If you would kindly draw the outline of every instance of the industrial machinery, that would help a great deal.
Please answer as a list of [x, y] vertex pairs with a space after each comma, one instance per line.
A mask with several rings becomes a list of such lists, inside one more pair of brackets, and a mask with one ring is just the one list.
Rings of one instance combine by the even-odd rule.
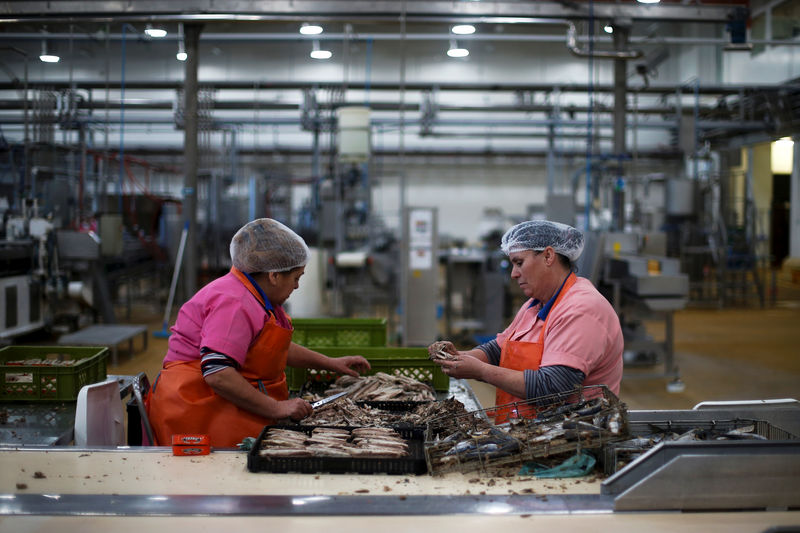
[[444, 268], [445, 284], [444, 313], [444, 328], [445, 338], [466, 344], [486, 342], [506, 327], [505, 317], [509, 314], [507, 308], [508, 297], [507, 288], [509, 277], [506, 258], [499, 250], [492, 251], [481, 248], [463, 248], [451, 247], [440, 252], [440, 261]]
[[2, 268], [2, 274], [0, 278], [0, 340], [8, 340], [44, 327], [46, 318], [46, 296], [48, 275], [57, 263], [53, 252], [52, 223], [39, 215], [36, 202], [26, 202], [20, 214], [15, 216], [8, 212], [4, 213], [4, 237], [0, 244], [0, 264]]
[[[674, 360], [674, 312], [684, 308], [688, 301], [689, 286], [688, 277], [680, 271], [680, 260], [665, 256], [665, 235], [657, 233], [643, 235], [610, 232], [602, 234], [589, 234], [587, 241], [591, 241], [584, 252], [585, 258], [580, 267], [592, 280], [610, 301], [619, 316], [625, 342], [624, 360], [627, 368], [663, 364], [663, 372], [654, 374], [627, 373], [625, 378], [642, 377], [665, 377], [673, 379], [668, 385], [668, 391], [679, 392], [683, 390], [678, 368]], [[664, 321], [664, 334], [662, 340], [655, 340], [647, 330], [647, 321]]]

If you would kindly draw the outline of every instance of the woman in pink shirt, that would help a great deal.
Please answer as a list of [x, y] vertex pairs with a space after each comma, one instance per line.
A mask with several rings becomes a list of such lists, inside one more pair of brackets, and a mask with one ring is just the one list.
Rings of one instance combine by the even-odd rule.
[[233, 267], [229, 273], [205, 286], [181, 307], [169, 341], [168, 352], [149, 398], [149, 416], [158, 444], [169, 444], [172, 434], [192, 433], [209, 435], [211, 446], [233, 447], [244, 438], [258, 436], [263, 427], [283, 419], [300, 420], [312, 413], [311, 404], [299, 398], [290, 399], [284, 371], [286, 366], [321, 369], [357, 377], [357, 370], [369, 370], [370, 364], [361, 355], [332, 358], [291, 342], [292, 324], [282, 305], [298, 286], [309, 256], [308, 248], [302, 238], [281, 223], [265, 217], [248, 223], [233, 236], [230, 249]]
[[437, 360], [445, 373], [453, 377], [477, 379], [497, 387], [496, 406], [504, 404], [572, 390], [575, 386], [603, 384], [618, 395], [622, 373], [623, 337], [618, 317], [611, 305], [587, 279], [576, 277], [573, 266], [583, 250], [584, 239], [580, 231], [567, 225], [549, 221], [526, 221], [508, 229], [500, 244], [512, 263], [511, 278], [516, 280], [523, 292], [529, 299], [520, 309], [511, 324], [493, 340], [468, 351], [457, 351], [451, 342], [446, 343], [445, 350], [458, 357], [451, 360]]

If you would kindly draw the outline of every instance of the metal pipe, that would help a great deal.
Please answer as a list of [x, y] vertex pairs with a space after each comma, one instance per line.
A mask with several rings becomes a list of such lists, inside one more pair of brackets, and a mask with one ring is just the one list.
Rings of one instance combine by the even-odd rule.
[[[435, 121], [434, 126], [500, 126], [525, 128], [534, 127], [548, 127], [554, 122], [550, 119], [532, 120], [511, 120], [441, 119]], [[703, 120], [698, 122], [698, 129], [704, 130], [717, 129], [733, 129], [751, 131], [763, 131], [764, 123], [756, 120], [743, 122], [726, 120]], [[259, 125], [280, 125], [293, 126], [301, 124], [301, 118], [271, 119], [263, 119], [230, 117], [223, 120], [216, 120], [214, 126], [221, 128], [242, 124]], [[145, 125], [151, 124], [174, 125], [174, 119], [170, 117], [138, 117], [134, 119], [125, 118], [126, 129], [130, 124]], [[677, 127], [677, 119], [670, 120], [654, 120], [638, 124], [639, 129], [667, 129]], [[374, 119], [371, 125], [386, 128], [399, 128], [401, 121], [397, 119]], [[575, 119], [558, 120], [558, 127], [563, 128], [586, 128], [586, 122]], [[609, 121], [594, 122], [598, 128], [613, 128], [613, 122]], [[0, 118], [0, 125], [17, 125], [19, 121], [6, 118]], [[104, 125], [108, 123], [100, 119], [90, 119], [84, 123]], [[406, 120], [405, 125], [421, 125], [420, 119]], [[164, 131], [175, 131], [173, 126]]]
[[[124, 102], [119, 99], [101, 100], [94, 99], [78, 102], [75, 108], [88, 110], [118, 108], [124, 105], [127, 110], [172, 110], [174, 106], [173, 100], [143, 99], [127, 98]], [[546, 113], [550, 114], [556, 108], [552, 105], [508, 105], [504, 104], [492, 105], [458, 105], [436, 104], [437, 113], [455, 112]], [[288, 103], [276, 101], [265, 103], [257, 101], [218, 101], [214, 102], [214, 111], [247, 111], [252, 110], [297, 111], [301, 104]], [[636, 113], [659, 115], [674, 113], [676, 108], [672, 105], [639, 107]], [[369, 107], [373, 111], [399, 111], [401, 103], [397, 102], [372, 103]], [[0, 111], [12, 111], [19, 108], [20, 100], [0, 99]], [[572, 114], [589, 112], [590, 108], [584, 105], [570, 105], [567, 111]], [[419, 111], [422, 104], [410, 103], [402, 104], [406, 110]], [[340, 104], [319, 104], [320, 109], [332, 109]], [[611, 109], [594, 109], [595, 113], [613, 112]], [[714, 105], [701, 106], [702, 110], [714, 110]], [[359, 105], [364, 102], [354, 99], [351, 105]], [[628, 112], [634, 112], [631, 107]]]
[[564, 21], [567, 25], [567, 47], [573, 54], [579, 57], [590, 57], [604, 59], [614, 59], [625, 60], [638, 59], [644, 55], [641, 50], [626, 50], [608, 51], [586, 50], [579, 48], [577, 44], [576, 29], [574, 24], [570, 21]]
[[[311, 38], [295, 33], [210, 33], [201, 34], [201, 42], [312, 42]], [[653, 37], [648, 35], [629, 36], [629, 42], [633, 44], [649, 45], [714, 46], [724, 47], [730, 44], [730, 39], [715, 38], [668, 36]], [[458, 37], [462, 41], [561, 43], [566, 39], [561, 35], [477, 33]], [[353, 41], [400, 41], [401, 35], [397, 33], [361, 33], [357, 34], [333, 33], [323, 33], [312, 38], [318, 41], [342, 41], [346, 39]], [[41, 34], [30, 32], [0, 32], [0, 41], [41, 41]], [[427, 33], [408, 34], [407, 41], [447, 41], [453, 37], [447, 33]], [[756, 45], [800, 47], [800, 41], [787, 39], [751, 39], [747, 42]], [[54, 41], [71, 39], [68, 34], [48, 33], [48, 40]], [[96, 42], [96, 35], [73, 35], [74, 40], [79, 41]], [[602, 36], [596, 36], [595, 43], [613, 44], [613, 38]], [[176, 35], [168, 35], [158, 41], [165, 42], [177, 42], [180, 38]], [[122, 41], [122, 34], [108, 34], [105, 38], [112, 41]], [[575, 35], [575, 44], [588, 42], [588, 37]], [[566, 20], [553, 19], [547, 22], [554, 25], [568, 24]]]
[[[406, 81], [404, 85], [406, 91], [430, 91], [434, 86], [439, 92], [448, 91], [460, 91], [513, 92], [518, 91], [551, 92], [557, 88], [561, 93], [588, 92], [588, 84], [521, 83], [481, 82], [410, 82]], [[800, 83], [795, 82], [778, 85], [705, 85], [698, 88], [700, 95], [741, 95], [747, 92], [780, 92], [800, 88]], [[337, 88], [341, 85], [335, 82], [323, 83], [316, 81], [304, 82], [300, 81], [284, 82], [269, 82], [269, 90], [312, 89], [323, 90], [331, 88]], [[170, 81], [153, 80], [149, 81], [126, 81], [126, 90], [177, 90], [183, 87], [181, 81]], [[651, 85], [637, 89], [640, 94], [676, 95], [686, 94], [694, 96], [696, 90], [688, 85]], [[253, 81], [207, 80], [203, 85], [220, 90], [253, 90]], [[29, 87], [48, 90], [69, 89], [69, 83], [62, 80], [29, 81]], [[370, 91], [397, 91], [399, 86], [395, 83], [370, 81], [369, 85]], [[78, 84], [84, 89], [105, 89], [106, 81], [84, 80]], [[594, 84], [591, 89], [593, 93], [603, 92], [612, 93], [614, 89], [613, 84], [605, 85]], [[347, 85], [350, 90], [361, 90], [367, 87], [367, 83], [351, 82]], [[1, 82], [0, 90], [14, 90], [14, 85], [9, 82]], [[121, 85], [112, 83], [111, 88], [118, 89]]]

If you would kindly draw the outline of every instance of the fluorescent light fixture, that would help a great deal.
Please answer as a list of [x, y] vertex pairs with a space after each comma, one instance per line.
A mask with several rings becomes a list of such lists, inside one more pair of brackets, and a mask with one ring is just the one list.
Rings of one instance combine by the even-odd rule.
[[303, 23], [300, 29], [300, 33], [304, 35], [317, 35], [323, 33], [323, 28], [316, 24]]
[[476, 31], [474, 26], [469, 24], [459, 24], [461, 25], [456, 25], [451, 28], [451, 32], [455, 34], [462, 35], [467, 35], [472, 34]]
[[310, 57], [314, 59], [324, 60], [328, 59], [332, 57], [332, 53], [328, 50], [324, 50], [320, 49], [319, 41], [314, 40], [312, 46], [312, 50], [310, 53]]
[[161, 28], [155, 28], [148, 24], [145, 29], [144, 32], [146, 35], [152, 38], [162, 38], [167, 35], [167, 31]]
[[41, 53], [39, 57], [40, 61], [47, 63], [57, 63], [60, 61], [60, 57], [57, 55], [48, 51], [47, 43], [46, 40], [42, 40]]
[[181, 23], [178, 27], [178, 51], [176, 54], [176, 59], [179, 61], [186, 61], [188, 56], [185, 50], [183, 24]]
[[314, 59], [319, 59], [323, 60], [328, 59], [332, 57], [332, 52], [327, 50], [312, 50], [310, 54], [310, 57]]
[[647, 4], [653, 4], [660, 3], [660, 0], [636, 0], [640, 3]]
[[789, 137], [785, 137], [771, 143], [771, 172], [774, 174], [791, 174], [793, 166], [793, 155], [794, 141]]
[[455, 40], [451, 40], [449, 50], [448, 48], [447, 55], [450, 57], [457, 58], [461, 58], [469, 56], [469, 50], [465, 48], [460, 48]]
[[604, 29], [605, 32], [612, 35], [614, 30], [613, 27], [610, 23], [606, 23], [603, 29]]

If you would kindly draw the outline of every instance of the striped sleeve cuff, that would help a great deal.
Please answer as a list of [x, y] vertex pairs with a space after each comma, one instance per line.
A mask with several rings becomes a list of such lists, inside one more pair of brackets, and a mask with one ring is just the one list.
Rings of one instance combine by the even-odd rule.
[[201, 369], [203, 377], [207, 377], [207, 376], [220, 371], [226, 368], [231, 368], [238, 369], [240, 365], [232, 358], [224, 354], [206, 350], [202, 350], [203, 355], [201, 359]]
[[526, 399], [530, 399], [553, 394], [569, 391], [582, 384], [585, 378], [585, 374], [581, 371], [568, 366], [557, 365], [541, 367], [537, 370], [524, 370], [526, 394]]
[[478, 349], [482, 350], [486, 355], [489, 363], [495, 366], [499, 365], [501, 354], [501, 349], [498, 344], [496, 339], [494, 339], [475, 347]]

